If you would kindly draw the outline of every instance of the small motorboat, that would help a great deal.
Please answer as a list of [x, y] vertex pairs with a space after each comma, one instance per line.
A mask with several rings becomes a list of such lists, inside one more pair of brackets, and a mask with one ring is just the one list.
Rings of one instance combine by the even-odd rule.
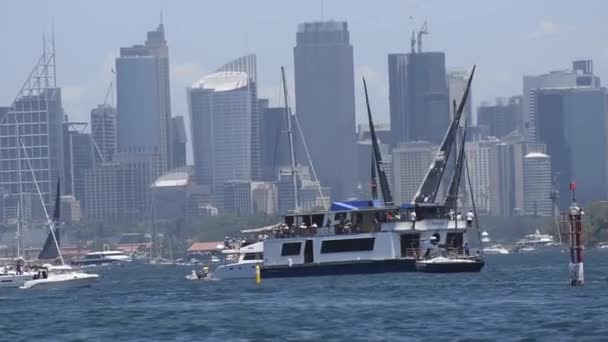
[[433, 273], [450, 273], [473, 272], [480, 272], [485, 263], [483, 260], [476, 258], [454, 258], [439, 256], [434, 258], [416, 261], [416, 270], [420, 272]]
[[54, 266], [48, 265], [43, 265], [34, 276], [32, 280], [26, 281], [20, 288], [24, 289], [37, 288], [54, 288], [59, 287], [80, 286], [87, 285], [98, 279], [100, 275], [81, 272], [67, 265]]
[[192, 270], [190, 274], [185, 277], [186, 280], [210, 280], [211, 278], [211, 274], [209, 271], [209, 267], [205, 266], [204, 266], [200, 272], [196, 272], [195, 270]]
[[501, 245], [500, 244], [496, 244], [488, 247], [483, 248], [484, 255], [485, 254], [510, 254], [509, 250], [505, 248]]

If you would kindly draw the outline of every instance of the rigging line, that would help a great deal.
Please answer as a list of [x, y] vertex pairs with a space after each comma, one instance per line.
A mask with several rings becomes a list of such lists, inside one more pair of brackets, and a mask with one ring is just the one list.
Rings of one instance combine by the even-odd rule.
[[24, 151], [25, 156], [31, 172], [39, 197], [41, 201], [44, 212], [47, 219], [47, 222], [60, 258], [63, 266], [64, 260], [55, 234], [55, 226], [54, 222], [50, 218], [41, 192], [32, 166], [26, 149], [24, 144], [21, 139], [20, 142]]
[[[281, 139], [281, 133], [283, 133], [282, 129], [283, 119], [283, 115], [279, 115], [279, 124], [277, 128], [278, 131], [275, 140], [273, 156], [272, 172], [276, 175], [280, 169], [281, 166], [277, 164], [278, 144], [279, 145]], [[280, 104], [281, 106], [282, 98], [279, 94], [279, 106]]]
[[473, 209], [475, 221], [477, 233], [479, 245], [480, 247], [480, 253], [483, 258], [484, 255], [483, 248], [483, 244], [481, 240], [481, 234], [479, 226], [479, 220], [475, 202], [475, 197], [473, 193], [473, 190], [470, 175], [468, 163], [468, 159], [466, 156], [466, 152], [464, 155], [464, 159], [467, 178], [469, 185], [469, 190], [471, 198], [471, 201]]
[[314, 179], [317, 185], [317, 188], [323, 202], [324, 210], [328, 210], [327, 200], [326, 199], [322, 192], [321, 188], [321, 184], [317, 177], [315, 169], [310, 156], [308, 148], [303, 135], [302, 129], [301, 129], [297, 115], [292, 115], [295, 119], [297, 129], [302, 140], [302, 144], [304, 148]]

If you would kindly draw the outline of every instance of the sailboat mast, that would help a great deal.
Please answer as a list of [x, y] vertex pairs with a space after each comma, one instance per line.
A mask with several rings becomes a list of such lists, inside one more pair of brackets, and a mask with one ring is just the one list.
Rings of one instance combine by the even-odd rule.
[[297, 211], [299, 207], [298, 193], [297, 178], [297, 171], [296, 167], [294, 146], [291, 122], [291, 115], [289, 109], [288, 101], [287, 90], [284, 67], [281, 65], [281, 70], [283, 86], [283, 92], [285, 109], [285, 113], [287, 120], [287, 131], [290, 149], [291, 169], [290, 171], [291, 173], [294, 197], [294, 209]]
[[18, 118], [15, 112], [14, 119], [15, 117], [16, 127], [17, 148], [18, 156], [18, 170], [19, 192], [19, 198], [17, 208], [17, 258], [22, 257], [23, 245], [22, 231], [23, 229], [22, 225], [23, 225], [22, 215], [23, 207], [23, 185], [22, 181], [21, 158], [21, 148], [20, 127]]

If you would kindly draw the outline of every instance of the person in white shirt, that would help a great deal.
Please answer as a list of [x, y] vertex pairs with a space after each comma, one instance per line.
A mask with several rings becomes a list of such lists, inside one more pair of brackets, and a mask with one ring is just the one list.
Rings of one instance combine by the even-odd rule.
[[467, 228], [471, 228], [474, 218], [474, 214], [472, 210], [469, 210], [466, 215], [467, 227]]
[[412, 223], [412, 229], [415, 229], [415, 225], [417, 217], [416, 218], [416, 213], [413, 209], [410, 213], [410, 219]]

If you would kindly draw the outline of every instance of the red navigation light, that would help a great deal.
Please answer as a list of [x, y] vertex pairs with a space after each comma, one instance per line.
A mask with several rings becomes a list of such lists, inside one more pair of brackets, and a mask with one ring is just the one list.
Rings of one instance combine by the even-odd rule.
[[570, 190], [574, 191], [575, 189], [576, 191], [576, 183], [574, 182], [570, 182], [569, 186]]

